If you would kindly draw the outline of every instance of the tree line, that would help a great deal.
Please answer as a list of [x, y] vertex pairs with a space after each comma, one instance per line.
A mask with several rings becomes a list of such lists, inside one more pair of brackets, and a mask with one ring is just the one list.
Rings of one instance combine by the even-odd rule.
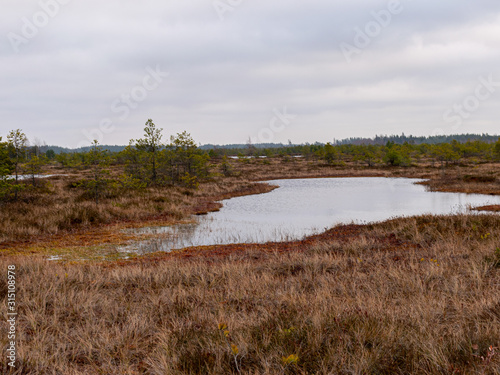
[[106, 149], [96, 141], [83, 151], [57, 154], [51, 149], [44, 151], [38, 146], [30, 146], [26, 135], [20, 130], [12, 130], [4, 141], [0, 136], [0, 202], [17, 201], [24, 190], [37, 190], [41, 184], [37, 178], [49, 165], [85, 171], [85, 177], [73, 183], [71, 187], [82, 189], [88, 198], [99, 204], [101, 199], [117, 195], [123, 192], [170, 185], [196, 188], [200, 182], [212, 176], [214, 172], [210, 170], [211, 161], [218, 164], [219, 172], [227, 176], [231, 174], [232, 168], [226, 157], [236, 155], [247, 162], [249, 157], [280, 157], [284, 162], [293, 160], [293, 156], [300, 156], [310, 160], [322, 161], [327, 164], [340, 166], [352, 163], [369, 167], [380, 166], [389, 166], [408, 167], [418, 162], [425, 161], [443, 167], [464, 162], [473, 163], [489, 161], [500, 161], [500, 138], [494, 142], [478, 140], [460, 142], [455, 139], [448, 142], [436, 144], [423, 143], [419, 144], [406, 142], [400, 144], [390, 140], [383, 144], [309, 144], [262, 148], [248, 144], [245, 149], [216, 148], [200, 149], [188, 132], [183, 132], [164, 140], [163, 129], [158, 128], [150, 118], [145, 124], [143, 138], [131, 140], [128, 146], [118, 152]]
[[[344, 145], [348, 144], [359, 145], [384, 145], [388, 142], [393, 142], [397, 144], [402, 144], [406, 143], [415, 144], [434, 144], [449, 143], [455, 140], [461, 143], [465, 143], [469, 141], [483, 141], [489, 143], [493, 143], [497, 141], [499, 135], [481, 134], [465, 134], [447, 135], [425, 136], [419, 136], [405, 135], [404, 133], [400, 135], [377, 135], [372, 138], [353, 137], [330, 142], [334, 145]], [[77, 149], [67, 148], [53, 145], [51, 146], [44, 144], [38, 146], [41, 152], [45, 153], [50, 150], [55, 154], [66, 153], [75, 153], [86, 152], [90, 150], [91, 146], [82, 147]], [[242, 144], [226, 144], [222, 145], [210, 144], [199, 145], [200, 149], [208, 151], [212, 149], [223, 149], [240, 150], [248, 148], [248, 143]], [[278, 149], [294, 145], [289, 139], [288, 144], [278, 143], [264, 143], [254, 144], [251, 146], [260, 149]], [[104, 145], [103, 147], [113, 153], [122, 151], [127, 146], [113, 145]], [[322, 146], [326, 143], [316, 142], [313, 144]], [[303, 144], [307, 146], [311, 144], [307, 143]]]
[[489, 142], [477, 140], [463, 143], [453, 140], [449, 143], [429, 144], [413, 144], [406, 142], [399, 144], [390, 140], [383, 145], [369, 144], [318, 144], [292, 145], [276, 148], [259, 148], [249, 145], [244, 149], [236, 149], [214, 148], [208, 151], [211, 158], [232, 155], [236, 155], [241, 158], [254, 157], [281, 157], [288, 161], [293, 156], [300, 156], [310, 159], [318, 159], [333, 165], [341, 165], [350, 162], [371, 167], [376, 166], [397, 166], [406, 167], [423, 160], [442, 166], [457, 164], [463, 162], [500, 161], [500, 138], [495, 142]]
[[406, 135], [403, 133], [400, 135], [377, 135], [373, 138], [369, 138], [353, 137], [336, 141], [333, 144], [342, 144], [367, 145], [371, 144], [378, 145], [384, 145], [388, 142], [393, 142], [397, 144], [402, 144], [406, 143], [415, 144], [436, 144], [449, 143], [454, 140], [463, 143], [471, 141], [483, 141], [489, 143], [495, 142], [498, 138], [498, 135], [480, 134], [465, 134], [445, 135], [423, 136]]

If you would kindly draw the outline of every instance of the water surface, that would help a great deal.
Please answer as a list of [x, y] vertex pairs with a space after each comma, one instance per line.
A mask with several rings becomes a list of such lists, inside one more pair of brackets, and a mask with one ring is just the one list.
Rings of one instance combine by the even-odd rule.
[[340, 223], [364, 223], [381, 221], [396, 217], [426, 214], [447, 214], [467, 211], [470, 206], [479, 206], [489, 204], [500, 204], [500, 197], [475, 194], [428, 192], [425, 186], [414, 184], [420, 179], [392, 178], [335, 178], [274, 180], [268, 182], [280, 187], [268, 193], [234, 198], [224, 201], [221, 211], [198, 217], [196, 224], [185, 224], [168, 227], [141, 228], [137, 233], [156, 233], [155, 239], [132, 244], [121, 250], [142, 253], [156, 251], [166, 251], [192, 246], [237, 243], [262, 243], [274, 241], [296, 240], [314, 234], [319, 233]]
[[[63, 174], [51, 174], [45, 175], [35, 174], [34, 178], [38, 179], [43, 178], [48, 178], [56, 176], [67, 176]], [[33, 177], [33, 175], [18, 175], [18, 180], [25, 180], [32, 179]], [[9, 175], [5, 177], [8, 180], [13, 180], [16, 178], [15, 175]]]

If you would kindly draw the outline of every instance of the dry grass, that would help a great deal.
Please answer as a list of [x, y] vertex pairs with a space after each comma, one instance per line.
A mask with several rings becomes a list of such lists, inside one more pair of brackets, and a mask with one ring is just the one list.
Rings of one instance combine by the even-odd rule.
[[457, 167], [446, 170], [442, 170], [425, 183], [433, 191], [463, 192], [466, 193], [476, 193], [494, 195], [500, 195], [500, 169], [499, 164], [484, 164], [473, 167]]
[[[479, 358], [487, 354], [489, 346], [500, 347], [500, 275], [499, 260], [500, 217], [496, 215], [467, 216], [407, 218], [369, 226], [355, 227], [342, 236], [319, 237], [293, 250], [252, 247], [240, 252], [184, 258], [173, 255], [162, 260], [145, 258], [124, 264], [82, 265], [57, 264], [38, 259], [20, 258], [0, 261], [0, 269], [6, 270], [8, 264], [16, 263], [19, 308], [18, 341], [20, 363], [15, 373], [7, 371], [4, 354], [0, 359], [2, 372], [8, 374], [237, 374], [230, 352], [217, 325], [223, 321], [229, 328], [231, 341], [244, 355], [240, 361], [243, 374], [500, 374], [500, 354], [495, 355], [489, 364]], [[5, 314], [6, 280], [4, 276], [0, 280], [1, 310]], [[284, 368], [282, 357], [298, 354], [298, 363]], [[1, 321], [0, 344], [6, 346], [6, 321]]]
[[192, 214], [198, 214], [216, 210], [221, 206], [215, 201], [234, 196], [263, 193], [273, 189], [269, 185], [231, 178], [220, 178], [204, 183], [196, 190], [178, 187], [149, 188], [143, 191], [120, 192], [97, 205], [91, 200], [81, 198], [84, 193], [80, 190], [69, 186], [81, 176], [53, 176], [46, 181], [41, 180], [38, 184], [46, 184], [41, 191], [23, 192], [20, 201], [5, 204], [0, 211], [0, 247], [7, 248], [18, 245], [20, 241], [29, 242], [45, 240], [49, 237], [116, 223], [140, 224], [153, 222], [172, 223], [188, 218]]
[[434, 182], [437, 190], [444, 189], [449, 185], [456, 185], [457, 191], [483, 193], [488, 194], [492, 187], [500, 195], [500, 163], [485, 162], [480, 164], [461, 164], [444, 167], [434, 165], [428, 161], [424, 160], [418, 162], [409, 167], [389, 167], [385, 165], [378, 165], [370, 167], [358, 163], [346, 161], [341, 165], [331, 165], [319, 160], [299, 158], [284, 159], [280, 158], [272, 158], [270, 159], [253, 159], [240, 161], [236, 160], [231, 161], [235, 173], [250, 180], [257, 181], [286, 178], [341, 177], [404, 177], [429, 179]]
[[500, 205], [486, 205], [488, 206], [484, 206], [476, 207], [475, 210], [480, 211], [481, 211], [500, 212]]

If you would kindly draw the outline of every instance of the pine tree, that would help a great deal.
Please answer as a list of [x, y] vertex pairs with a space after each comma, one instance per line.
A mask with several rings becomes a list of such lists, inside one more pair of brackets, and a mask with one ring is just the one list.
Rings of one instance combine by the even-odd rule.
[[144, 138], [136, 140], [136, 148], [140, 151], [145, 153], [146, 159], [147, 164], [150, 170], [151, 176], [151, 180], [152, 184], [156, 184], [158, 175], [157, 176], [158, 166], [158, 155], [162, 147], [161, 138], [162, 140], [162, 128], [157, 129], [155, 124], [153, 123], [152, 119], [148, 119], [145, 125], [144, 132]]

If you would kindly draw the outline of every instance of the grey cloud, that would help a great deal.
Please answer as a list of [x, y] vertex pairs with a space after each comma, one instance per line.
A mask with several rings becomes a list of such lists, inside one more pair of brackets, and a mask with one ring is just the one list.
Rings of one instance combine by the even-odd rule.
[[[146, 118], [152, 118], [169, 132], [188, 130], [201, 142], [224, 143], [243, 142], [268, 124], [275, 107], [286, 106], [299, 117], [279, 136], [281, 141], [307, 142], [353, 136], [397, 132], [429, 134], [436, 128], [451, 129], [441, 116], [449, 107], [473, 92], [479, 76], [493, 74], [500, 80], [500, 70], [498, 66], [500, 5], [497, 1], [421, 1], [401, 0], [404, 10], [393, 17], [390, 24], [349, 64], [338, 46], [342, 43], [352, 43], [356, 27], [362, 28], [373, 19], [372, 12], [387, 8], [388, 1], [300, 1], [243, 1], [221, 21], [211, 1], [151, 1], [140, 3], [133, 1], [71, 1], [16, 54], [6, 38], [9, 32], [20, 32], [23, 17], [29, 17], [40, 8], [37, 1], [19, 3], [11, 0], [4, 4], [0, 21], [1, 117], [0, 136], [12, 128], [22, 128], [32, 137], [42, 138], [51, 143], [73, 146], [85, 139], [81, 129], [95, 130], [103, 118], [111, 118], [117, 130], [104, 136], [105, 143], [127, 143], [129, 139], [139, 136]], [[171, 75], [123, 120], [111, 108], [112, 103], [141, 83], [146, 67], [159, 65]], [[464, 124], [463, 129], [497, 133], [495, 101], [499, 94], [495, 94]]]

